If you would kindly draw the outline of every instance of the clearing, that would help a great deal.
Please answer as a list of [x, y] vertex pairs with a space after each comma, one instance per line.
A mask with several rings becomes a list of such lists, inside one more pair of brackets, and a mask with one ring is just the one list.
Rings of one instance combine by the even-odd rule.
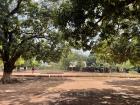
[[140, 79], [138, 78], [126, 78], [106, 77], [50, 77], [52, 78], [46, 77], [20, 77], [20, 78], [22, 82], [20, 83], [10, 84], [4, 85], [0, 84], [0, 105], [140, 105]]

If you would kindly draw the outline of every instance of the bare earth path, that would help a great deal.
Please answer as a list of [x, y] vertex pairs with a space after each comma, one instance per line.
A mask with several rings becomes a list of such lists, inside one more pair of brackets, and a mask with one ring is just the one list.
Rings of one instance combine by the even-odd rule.
[[19, 79], [21, 79], [22, 83], [11, 84], [5, 85], [0, 84], [0, 105], [140, 105], [140, 79], [138, 78], [123, 78], [103, 77], [50, 77], [52, 78], [44, 77], [32, 77], [24, 78], [23, 77]]

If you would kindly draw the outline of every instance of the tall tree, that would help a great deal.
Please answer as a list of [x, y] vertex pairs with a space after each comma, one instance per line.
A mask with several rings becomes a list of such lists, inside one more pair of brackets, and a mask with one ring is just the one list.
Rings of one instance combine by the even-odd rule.
[[[51, 52], [55, 55], [60, 55], [56, 53], [58, 52], [60, 53], [61, 44], [58, 41], [59, 37], [56, 33], [56, 31], [52, 25], [50, 7], [49, 9], [49, 4], [45, 4], [47, 3], [51, 1], [51, 0], [46, 1], [48, 2], [43, 3], [39, 2], [35, 2], [35, 0], [0, 0], [0, 50], [0, 58], [2, 59], [4, 67], [2, 80], [3, 84], [11, 81], [10, 75], [11, 77], [12, 72], [15, 67], [15, 63], [16, 61], [20, 56], [28, 58], [30, 56], [34, 56], [38, 55], [38, 57], [41, 51], [42, 56], [40, 54], [40, 60], [43, 55], [44, 57], [47, 53], [47, 57]], [[45, 57], [42, 58], [46, 60]]]

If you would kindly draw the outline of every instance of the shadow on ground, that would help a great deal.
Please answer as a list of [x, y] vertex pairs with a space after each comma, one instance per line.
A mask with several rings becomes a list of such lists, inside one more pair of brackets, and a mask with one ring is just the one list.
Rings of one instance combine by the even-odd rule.
[[[55, 91], [52, 87], [52, 91], [47, 91], [49, 90], [48, 87], [56, 86], [66, 81], [71, 81], [71, 80], [56, 78], [52, 78], [51, 80], [41, 79], [37, 79], [35, 83], [34, 81], [33, 84], [27, 83], [22, 85], [18, 87], [12, 88], [13, 90], [17, 89], [16, 91], [4, 93], [0, 93], [0, 100], [2, 105], [140, 105], [140, 91], [138, 91], [138, 87], [140, 86], [139, 80], [124, 80], [118, 81], [120, 80], [112, 81], [113, 82], [106, 81], [105, 84], [111, 85], [115, 87], [119, 87], [123, 89], [128, 90], [126, 91], [115, 90], [108, 88], [110, 89], [97, 89], [91, 88], [93, 89], [71, 90], [66, 90], [68, 91], [61, 90], [57, 90]], [[2, 101], [3, 98], [6, 101], [4, 102]], [[8, 104], [2, 104], [3, 103], [1, 102], [6, 103]], [[11, 89], [11, 88], [10, 87], [6, 89]], [[21, 87], [24, 86], [24, 88]], [[31, 79], [30, 82], [32, 81]]]
[[131, 79], [128, 79], [124, 80], [120, 80], [106, 81], [105, 84], [110, 85], [114, 87], [120, 88], [119, 89], [119, 90], [105, 89], [99, 90], [100, 89], [95, 89], [77, 90], [73, 90], [66, 92], [62, 93], [58, 99], [54, 102], [49, 101], [49, 105], [140, 105], [140, 80]]
[[[72, 81], [71, 79], [56, 77], [46, 78], [48, 77], [41, 78], [43, 77], [28, 77], [30, 78], [24, 77], [26, 78], [17, 78], [21, 80], [21, 82], [20, 83], [12, 84], [5, 84], [7, 85], [0, 84], [0, 105], [47, 105], [48, 99], [52, 98], [56, 95], [54, 94], [58, 94], [59, 91], [54, 91], [56, 90], [51, 91], [51, 87], [52, 88], [59, 85], [64, 83], [66, 81]], [[54, 96], [51, 96], [52, 95]], [[43, 104], [44, 103], [46, 104]]]
[[121, 85], [132, 86], [140, 86], [140, 79], [135, 79], [137, 80], [133, 79], [129, 79], [125, 80], [114, 80], [110, 82], [106, 82], [109, 84], [114, 85], [118, 86], [116, 85], [123, 86]]
[[131, 94], [135, 94], [140, 95], [140, 79], [135, 80], [133, 79], [129, 79], [125, 80], [119, 80], [109, 81], [105, 83], [108, 85], [112, 85], [114, 87], [118, 87], [122, 89], [128, 93]]
[[[94, 89], [87, 89], [85, 90], [73, 90], [65, 92], [59, 92], [50, 93], [54, 95], [52, 96], [47, 97], [48, 94], [49, 96], [49, 93], [44, 93], [46, 94], [40, 93], [38, 93], [34, 94], [34, 102], [31, 102], [30, 98], [25, 100], [18, 99], [18, 98], [10, 102], [12, 103], [7, 105], [140, 105], [140, 97], [133, 97], [133, 96], [129, 94], [119, 93], [116, 91], [109, 89], [102, 90]], [[60, 93], [60, 95], [58, 96], [54, 94], [58, 94]], [[52, 100], [48, 100], [48, 98], [50, 99]]]
[[93, 89], [87, 89], [85, 90], [74, 90], [62, 93], [60, 96], [62, 97], [58, 99], [57, 98], [56, 102], [52, 102], [50, 101], [48, 105], [140, 105], [140, 97], [133, 97], [133, 96], [126, 93], [120, 93], [114, 90], [108, 89], [101, 90]]

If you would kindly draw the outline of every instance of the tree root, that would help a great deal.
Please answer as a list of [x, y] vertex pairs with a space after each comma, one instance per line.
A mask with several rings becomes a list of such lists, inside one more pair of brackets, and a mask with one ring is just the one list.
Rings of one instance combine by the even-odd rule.
[[4, 79], [2, 78], [0, 81], [2, 84], [10, 84], [21, 83], [21, 81], [16, 78], [12, 78]]

